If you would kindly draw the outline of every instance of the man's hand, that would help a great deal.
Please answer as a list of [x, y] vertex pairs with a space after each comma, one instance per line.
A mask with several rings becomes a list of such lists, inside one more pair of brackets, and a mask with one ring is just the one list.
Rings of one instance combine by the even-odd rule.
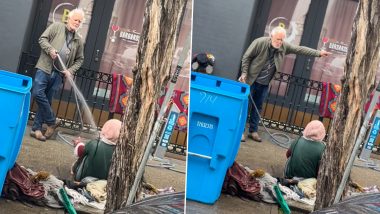
[[321, 58], [322, 57], [326, 57], [332, 54], [331, 52], [326, 52], [328, 51], [321, 50], [320, 53]]
[[61, 72], [65, 75], [65, 78], [69, 78], [72, 79], [73, 78], [71, 72], [67, 70], [65, 70]]
[[52, 49], [49, 54], [50, 54], [51, 58], [54, 59], [57, 57], [57, 51], [54, 49]]
[[247, 75], [244, 73], [239, 77], [238, 81], [244, 83], [246, 83], [246, 79]]

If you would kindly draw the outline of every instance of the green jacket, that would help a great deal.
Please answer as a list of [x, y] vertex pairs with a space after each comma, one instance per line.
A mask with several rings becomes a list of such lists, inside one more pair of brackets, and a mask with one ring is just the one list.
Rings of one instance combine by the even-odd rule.
[[[250, 85], [255, 81], [263, 67], [268, 59], [268, 54], [269, 48], [271, 44], [271, 40], [270, 37], [262, 37], [254, 40], [244, 54], [242, 60], [242, 74], [247, 74], [247, 78], [246, 83]], [[284, 41], [282, 45], [274, 55], [274, 60], [276, 68], [276, 71], [280, 71], [282, 65], [284, 60], [284, 56], [288, 54], [299, 54], [317, 57], [320, 57], [320, 51], [306, 47], [293, 45]]]
[[107, 144], [100, 140], [91, 140], [90, 142], [86, 143], [85, 148], [84, 154], [83, 158], [80, 163], [75, 176], [77, 181], [79, 181], [85, 177], [91, 176], [100, 179], [107, 179], [112, 157], [116, 145], [111, 145]]
[[309, 178], [317, 178], [320, 160], [321, 160], [323, 153], [325, 149], [325, 145], [321, 142], [305, 139], [304, 137], [300, 137], [300, 138], [292, 143], [290, 148], [291, 155], [288, 159], [287, 163], [285, 167], [285, 176], [288, 178], [298, 177]]
[[[38, 61], [35, 67], [51, 75], [51, 73], [53, 66], [53, 61], [49, 54], [52, 49], [59, 51], [64, 44], [65, 40], [65, 33], [66, 25], [63, 23], [59, 23], [57, 22], [50, 25], [42, 34], [39, 39], [39, 43], [41, 47], [41, 53]], [[73, 74], [79, 69], [83, 62], [84, 58], [83, 49], [84, 51], [84, 46], [80, 36], [76, 32], [73, 39], [70, 53], [67, 60], [67, 67], [69, 71]]]

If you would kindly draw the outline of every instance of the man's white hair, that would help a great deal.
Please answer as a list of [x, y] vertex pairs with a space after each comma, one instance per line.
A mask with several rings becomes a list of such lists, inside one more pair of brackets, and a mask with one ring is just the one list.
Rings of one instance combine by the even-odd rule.
[[283, 33], [285, 36], [286, 38], [286, 31], [283, 27], [279, 26], [278, 26], [274, 28], [273, 28], [271, 32], [271, 36], [272, 36], [279, 33]]
[[71, 10], [68, 15], [69, 19], [70, 18], [75, 14], [78, 14], [82, 16], [83, 17], [82, 24], [84, 21], [85, 14], [83, 10], [79, 8], [74, 8], [76, 9]]

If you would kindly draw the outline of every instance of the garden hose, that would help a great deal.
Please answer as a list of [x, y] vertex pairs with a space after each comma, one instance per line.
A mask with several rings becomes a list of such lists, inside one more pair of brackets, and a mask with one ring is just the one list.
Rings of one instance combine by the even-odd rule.
[[286, 201], [282, 195], [282, 194], [278, 185], [277, 184], [273, 186], [273, 188], [275, 191], [276, 195], [276, 199], [282, 210], [284, 214], [290, 214], [291, 212]]
[[69, 214], [76, 214], [76, 211], [71, 202], [64, 188], [60, 188], [62, 189], [59, 189], [59, 194], [65, 208]]
[[[273, 139], [272, 142], [281, 147], [287, 149], [289, 148], [291, 143], [293, 139], [291, 138], [287, 135], [283, 133], [271, 133], [265, 125], [263, 120], [257, 107], [255, 104], [255, 103], [251, 94], [249, 96], [256, 112], [259, 116], [259, 119], [265, 130], [271, 137]], [[278, 138], [278, 136], [282, 136], [285, 139], [287, 140], [283, 141]], [[277, 137], [275, 137], [276, 135]]]

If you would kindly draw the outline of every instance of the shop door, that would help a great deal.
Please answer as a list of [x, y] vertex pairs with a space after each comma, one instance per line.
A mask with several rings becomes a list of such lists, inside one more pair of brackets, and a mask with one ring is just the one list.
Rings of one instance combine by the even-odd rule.
[[[268, 99], [269, 107], [264, 108], [264, 114], [278, 115], [282, 116], [279, 121], [288, 124], [293, 124], [302, 127], [305, 113], [313, 110], [304, 99], [306, 94], [312, 90], [307, 90], [308, 78], [310, 74], [310, 69], [315, 58], [301, 55], [290, 54], [285, 56], [283, 64], [280, 71], [282, 75], [276, 74], [275, 77], [280, 79], [280, 81], [276, 80], [271, 82], [271, 90]], [[289, 0], [285, 1], [279, 0], [272, 0], [267, 19], [265, 29], [265, 35], [270, 37], [270, 32], [274, 27], [281, 26], [287, 30], [287, 37], [285, 40], [289, 43], [295, 45], [306, 46], [311, 48], [318, 49], [318, 38], [327, 5], [327, 0], [316, 1], [308, 0]], [[283, 115], [283, 111], [287, 113]]]
[[305, 56], [292, 54], [286, 56], [281, 72], [292, 75], [281, 81], [272, 81], [272, 94], [270, 98], [274, 103], [279, 102], [285, 107], [289, 109], [288, 117], [286, 119], [286, 123], [294, 123], [290, 121], [299, 121], [296, 125], [301, 126], [302, 122], [296, 118], [302, 118], [305, 113], [312, 113], [318, 107], [321, 94], [319, 83], [313, 81], [328, 81], [334, 83], [339, 83], [342, 75], [345, 58], [350, 40], [351, 34], [351, 28], [358, 2], [354, 0], [323, 0], [319, 1], [303, 0], [290, 0], [286, 1], [278, 0], [273, 0], [268, 17], [265, 34], [269, 35], [271, 29], [275, 26], [284, 26], [287, 30], [287, 41], [292, 44], [305, 46], [320, 50], [324, 49], [333, 53], [331, 56], [323, 58]]
[[[136, 63], [136, 59], [138, 43], [142, 29], [146, 0], [41, 0], [37, 6], [39, 8], [37, 12], [32, 32], [30, 48], [27, 54], [29, 69], [20, 69], [19, 73], [26, 74], [30, 76], [34, 75], [31, 71], [37, 61], [40, 51], [38, 39], [47, 26], [53, 22], [65, 22], [69, 11], [75, 8], [82, 8], [85, 12], [85, 21], [79, 31], [85, 44], [85, 48], [84, 52], [85, 58], [82, 66], [76, 79], [77, 84], [85, 97], [90, 102], [97, 98], [104, 98], [108, 99], [110, 95], [110, 90], [106, 83], [110, 82], [109, 75], [114, 73], [118, 74], [122, 74], [132, 78], [132, 69]], [[176, 51], [176, 56], [181, 52], [185, 39], [191, 30], [191, 1], [189, 1], [181, 28]], [[185, 66], [179, 80], [178, 89], [188, 91], [188, 66]], [[70, 95], [71, 88], [69, 84], [66, 84], [61, 99], [67, 100]]]
[[324, 49], [333, 53], [331, 56], [324, 58], [319, 58], [296, 55], [287, 55], [283, 66], [281, 72], [308, 79], [319, 81], [331, 81], [334, 83], [339, 83], [343, 72], [343, 64], [348, 48], [351, 36], [351, 30], [358, 3], [356, 0], [329, 0], [331, 1], [291, 0], [286, 1], [278, 0], [272, 0], [271, 8], [268, 17], [265, 34], [269, 35], [270, 29], [277, 25], [284, 26], [287, 30], [288, 35], [286, 40], [292, 44], [305, 46], [320, 50]]
[[[270, 30], [277, 26], [283, 26], [287, 31], [287, 37], [285, 40], [289, 43], [295, 45], [300, 45], [318, 49], [318, 38], [322, 25], [327, 3], [327, 1], [295, 0], [289, 0], [285, 1], [279, 0], [273, 0], [270, 8], [266, 26], [265, 27], [265, 35], [270, 36]], [[299, 55], [290, 54], [285, 56], [283, 65], [282, 66], [280, 72], [298, 77], [307, 78], [310, 74], [310, 69], [315, 57], [310, 57]], [[287, 84], [283, 84], [275, 87], [280, 87], [279, 91], [281, 96], [285, 96], [287, 91], [290, 93], [289, 90], [285, 90], [288, 86]]]
[[[47, 26], [54, 22], [66, 22], [69, 11], [75, 8], [80, 8], [84, 10], [85, 14], [84, 22], [77, 32], [82, 38], [84, 45], [84, 61], [75, 79], [78, 86], [81, 91], [88, 100], [92, 100], [93, 96], [91, 96], [94, 86], [95, 88], [97, 75], [96, 73], [99, 69], [102, 54], [104, 49], [105, 39], [114, 4], [114, 0], [68, 0], [64, 1], [56, 0], [52, 0], [50, 8], [49, 15], [47, 22]], [[57, 96], [61, 96], [61, 99], [65, 100], [69, 99], [71, 93], [71, 85], [66, 81], [61, 95], [55, 95]]]
[[[38, 59], [40, 51], [40, 47], [38, 43], [38, 40], [43, 31], [53, 22], [66, 22], [70, 11], [75, 8], [81, 8], [85, 13], [85, 19], [77, 33], [82, 37], [82, 39], [85, 45], [85, 60], [81, 68], [92, 70], [98, 70], [99, 66], [99, 57], [104, 47], [105, 38], [110, 20], [115, 0], [42, 0], [38, 2], [35, 19], [32, 29], [28, 51], [29, 57]], [[20, 73], [26, 72], [21, 70]]]
[[[286, 42], [295, 45], [301, 45], [317, 49], [319, 30], [321, 27], [325, 9], [326, 9], [327, 1], [296, 0], [289, 0], [285, 1], [281, 0], [272, 0], [268, 16], [265, 27], [265, 36], [270, 36], [270, 32], [274, 27], [281, 26], [285, 28], [287, 32]], [[283, 103], [284, 107], [292, 109], [294, 105], [303, 105], [303, 100], [304, 88], [300, 87], [288, 80], [293, 76], [300, 78], [304, 78], [308, 74], [314, 58], [300, 55], [291, 54], [284, 56], [284, 62], [279, 72], [284, 73], [281, 81], [272, 81], [269, 99], [275, 104], [279, 102]], [[290, 120], [292, 116], [286, 119]]]
[[[106, 84], [97, 82], [100, 76], [104, 77], [103, 73], [107, 74], [116, 73], [126, 74], [132, 78], [131, 70], [134, 65], [138, 42], [142, 28], [145, 5], [145, 1], [141, 0], [42, 0], [35, 24], [36, 30], [33, 31], [31, 48], [30, 52], [36, 59], [39, 55], [40, 49], [38, 43], [38, 39], [42, 32], [53, 22], [66, 22], [69, 11], [75, 8], [80, 8], [84, 10], [85, 14], [85, 20], [77, 33], [81, 35], [85, 45], [84, 54], [85, 58], [80, 71], [82, 77], [77, 78], [77, 84], [84, 95], [89, 99], [97, 97], [109, 97], [109, 90], [106, 89]], [[71, 88], [69, 84], [65, 84], [62, 98], [64, 99], [69, 96]]]

